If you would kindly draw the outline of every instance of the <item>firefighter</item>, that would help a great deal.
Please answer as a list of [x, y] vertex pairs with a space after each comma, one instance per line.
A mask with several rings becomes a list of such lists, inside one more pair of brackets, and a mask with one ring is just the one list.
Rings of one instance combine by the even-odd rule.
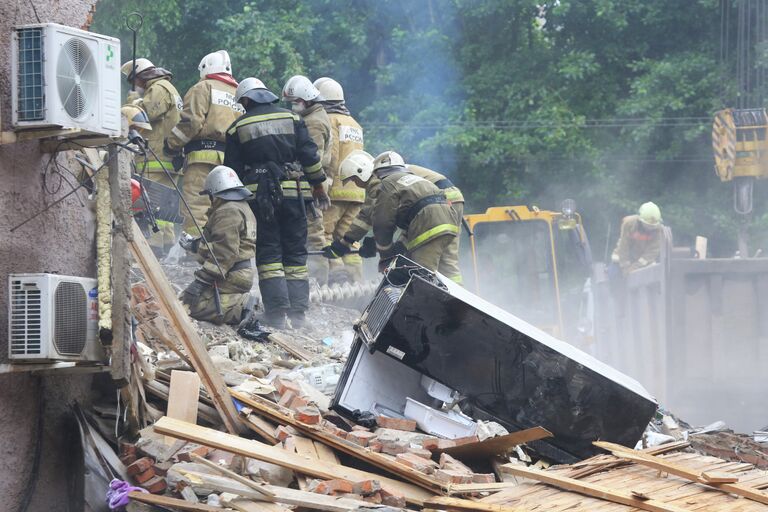
[[218, 324], [237, 324], [250, 314], [247, 306], [253, 281], [254, 273], [251, 261], [255, 253], [256, 235], [256, 220], [247, 201], [253, 196], [244, 186], [233, 169], [221, 165], [215, 167], [207, 176], [200, 194], [208, 196], [211, 206], [207, 213], [208, 221], [203, 230], [206, 243], [199, 238], [188, 236], [183, 237], [178, 241], [184, 249], [192, 253], [203, 266], [194, 273], [195, 279], [182, 293], [182, 302], [188, 305], [193, 318]]
[[[341, 163], [353, 150], [364, 150], [363, 129], [351, 115], [346, 106], [343, 89], [339, 83], [328, 77], [320, 77], [314, 83], [323, 98], [322, 104], [330, 119], [332, 131], [329, 196], [332, 202], [331, 208], [324, 213], [324, 223], [326, 244], [330, 244], [335, 240], [341, 240], [360, 210], [365, 200], [365, 189], [359, 186], [352, 180], [342, 181], [339, 174]], [[358, 254], [347, 254], [342, 259], [328, 260], [329, 268], [328, 280], [329, 284], [339, 283], [349, 281], [362, 283], [362, 260]]]
[[[359, 186], [368, 183], [367, 193], [372, 197], [369, 223], [380, 259], [378, 269], [382, 270], [390, 260], [399, 254], [405, 254], [408, 258], [430, 270], [442, 272], [446, 277], [453, 278], [455, 272], [451, 267], [448, 255], [450, 245], [459, 234], [459, 217], [447, 200], [444, 192], [427, 180], [408, 170], [402, 157], [394, 151], [384, 152], [372, 160], [366, 152], [352, 152], [342, 164], [341, 171], [342, 180], [355, 180]], [[351, 249], [351, 239], [346, 236], [341, 240], [335, 241], [324, 249], [325, 256], [331, 259], [348, 254]], [[361, 248], [361, 256], [371, 256], [370, 245], [367, 240]], [[396, 243], [393, 239], [396, 228], [402, 229], [403, 235]]]
[[[329, 176], [329, 166], [331, 158], [332, 135], [330, 120], [323, 107], [319, 102], [322, 98], [318, 90], [306, 76], [297, 75], [290, 78], [286, 83], [282, 92], [282, 100], [291, 103], [292, 110], [300, 116], [305, 123], [310, 136], [317, 146], [318, 152], [324, 172]], [[307, 222], [307, 249], [312, 250], [321, 250], [325, 245], [325, 237], [323, 219], [323, 213], [317, 209], [310, 203]], [[326, 284], [328, 279], [328, 270], [325, 260], [315, 258], [308, 261], [309, 275], [321, 284]], [[325, 181], [323, 186], [327, 186], [328, 180]]]
[[214, 167], [223, 163], [226, 130], [243, 111], [241, 106], [234, 99], [237, 83], [231, 73], [230, 57], [226, 51], [222, 50], [204, 56], [199, 65], [200, 80], [188, 90], [184, 98], [184, 106], [179, 123], [171, 131], [171, 135], [165, 139], [164, 154], [175, 159], [177, 169], [183, 161], [182, 193], [191, 211], [191, 216], [186, 212], [183, 230], [193, 236], [200, 236], [194, 221], [201, 227], [205, 225], [207, 219], [206, 213], [210, 205], [209, 197], [197, 195], [208, 174]]
[[[180, 114], [183, 108], [183, 102], [178, 92], [171, 82], [172, 73], [164, 68], [154, 66], [148, 59], [141, 58], [136, 60], [135, 72], [133, 72], [133, 61], [126, 62], [121, 69], [128, 82], [135, 84], [135, 91], [129, 92], [129, 100], [135, 92], [136, 97], [131, 103], [144, 110], [153, 129], [145, 137], [151, 151], [146, 164], [145, 175], [148, 179], [172, 188], [178, 179], [178, 174], [174, 171], [172, 163], [163, 156], [163, 146], [165, 138], [169, 137], [172, 130], [180, 120]], [[149, 237], [148, 242], [155, 252], [163, 255], [175, 242], [174, 222], [156, 220], [160, 230]]]
[[620, 237], [611, 257], [612, 263], [617, 264], [624, 275], [635, 270], [645, 267], [659, 260], [661, 248], [661, 241], [663, 234], [663, 228], [660, 208], [654, 202], [646, 202], [640, 206], [637, 214], [625, 217], [622, 222]]
[[[235, 121], [227, 131], [225, 163], [237, 172], [248, 189], [256, 193], [251, 205], [258, 221], [258, 240], [256, 258], [261, 295], [265, 310], [264, 322], [276, 328], [285, 328], [287, 315], [293, 328], [304, 326], [306, 311], [309, 305], [309, 289], [306, 246], [307, 230], [306, 199], [313, 199], [321, 209], [326, 209], [330, 202], [323, 186], [325, 176], [316, 146], [309, 134], [306, 125], [298, 114], [274, 105], [279, 100], [260, 80], [252, 77], [244, 79], [236, 91], [236, 99], [246, 108], [246, 113]], [[287, 178], [296, 161], [300, 163], [306, 182]]]

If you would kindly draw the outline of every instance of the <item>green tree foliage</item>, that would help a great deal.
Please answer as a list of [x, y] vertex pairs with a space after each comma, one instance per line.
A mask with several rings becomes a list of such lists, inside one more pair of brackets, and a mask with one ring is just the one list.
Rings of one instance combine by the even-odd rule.
[[[678, 243], [690, 244], [697, 233], [710, 237], [710, 247], [721, 254], [733, 252], [737, 218], [732, 212], [730, 184], [721, 184], [714, 174], [710, 143], [711, 115], [729, 104], [731, 80], [719, 63], [721, 12], [719, 0], [672, 2], [661, 0], [393, 0], [386, 2], [371, 0], [152, 0], [100, 0], [93, 29], [122, 38], [124, 61], [130, 56], [130, 34], [125, 27], [124, 15], [139, 10], [146, 20], [140, 34], [139, 53], [172, 70], [182, 92], [197, 80], [197, 63], [205, 53], [224, 48], [230, 52], [236, 79], [256, 75], [277, 92], [290, 75], [333, 76], [344, 85], [350, 107], [365, 127], [369, 152], [395, 148], [408, 159], [448, 174], [466, 192], [469, 211], [480, 211], [491, 205], [521, 203], [555, 209], [566, 196], [576, 199], [600, 256], [609, 222], [616, 234], [621, 216], [632, 213], [642, 201], [654, 200], [661, 206], [666, 222], [672, 226]], [[757, 184], [755, 231], [768, 224], [768, 217], [760, 206], [767, 193]]]

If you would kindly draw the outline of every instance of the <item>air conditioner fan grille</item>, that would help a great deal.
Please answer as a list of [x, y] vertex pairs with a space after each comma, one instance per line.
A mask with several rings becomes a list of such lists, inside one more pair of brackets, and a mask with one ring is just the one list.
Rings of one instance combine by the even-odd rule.
[[79, 283], [69, 282], [62, 282], [57, 287], [54, 298], [55, 308], [54, 343], [56, 350], [63, 355], [80, 355], [84, 349], [86, 341], [87, 317], [87, 298], [85, 290]]
[[98, 94], [98, 73], [93, 54], [84, 41], [76, 38], [71, 38], [63, 45], [58, 57], [56, 82], [61, 103], [67, 114], [74, 119], [80, 119], [90, 112], [92, 105]]

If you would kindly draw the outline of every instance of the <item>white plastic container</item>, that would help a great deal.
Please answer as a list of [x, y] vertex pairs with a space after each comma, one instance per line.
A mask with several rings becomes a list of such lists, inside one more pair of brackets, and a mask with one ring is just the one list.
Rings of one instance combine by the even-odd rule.
[[456, 391], [448, 387], [425, 375], [423, 375], [420, 382], [423, 389], [425, 389], [428, 395], [441, 401], [450, 403], [453, 401]]
[[406, 400], [406, 404], [404, 412], [405, 417], [416, 421], [420, 429], [426, 433], [444, 438], [453, 439], [475, 435], [477, 425], [472, 419], [465, 415], [451, 411], [447, 412], [439, 411], [408, 397]]

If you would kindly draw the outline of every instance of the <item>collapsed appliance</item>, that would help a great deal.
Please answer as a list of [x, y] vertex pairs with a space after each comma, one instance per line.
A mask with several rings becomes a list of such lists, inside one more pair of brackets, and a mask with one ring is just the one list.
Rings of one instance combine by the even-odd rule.
[[[460, 437], [474, 433], [475, 420], [496, 421], [512, 432], [541, 425], [555, 436], [528, 445], [539, 454], [560, 463], [571, 463], [595, 455], [592, 441], [603, 440], [634, 447], [656, 410], [658, 404], [638, 382], [568, 344], [557, 339], [473, 294], [445, 277], [427, 270], [401, 256], [391, 265], [356, 327], [356, 336], [332, 402], [333, 409], [352, 420], [364, 412], [416, 419], [421, 429], [445, 437]], [[459, 406], [461, 412], [440, 410], [446, 404]]]

